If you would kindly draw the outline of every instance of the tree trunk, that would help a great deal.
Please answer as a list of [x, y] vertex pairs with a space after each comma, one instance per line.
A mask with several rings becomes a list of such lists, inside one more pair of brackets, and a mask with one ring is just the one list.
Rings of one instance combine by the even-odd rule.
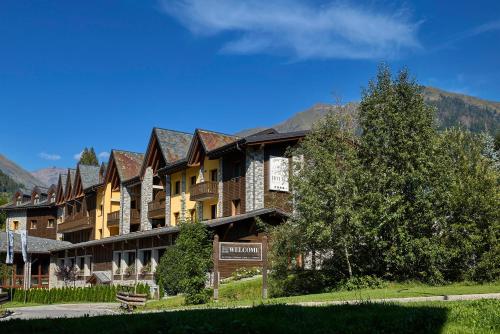
[[349, 255], [346, 243], [344, 241], [344, 250], [346, 262], [348, 270], [349, 276], [351, 279], [352, 277], [352, 270], [349, 258]]

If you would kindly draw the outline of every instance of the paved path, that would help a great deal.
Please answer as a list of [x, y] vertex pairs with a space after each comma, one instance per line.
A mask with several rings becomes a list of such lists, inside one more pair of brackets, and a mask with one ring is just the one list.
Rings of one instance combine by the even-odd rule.
[[118, 309], [119, 304], [115, 303], [91, 303], [89, 304], [58, 304], [37, 306], [13, 308], [8, 309], [14, 312], [14, 314], [1, 320], [18, 319], [32, 319], [49, 318], [76, 317], [104, 315], [111, 315], [120, 313]]

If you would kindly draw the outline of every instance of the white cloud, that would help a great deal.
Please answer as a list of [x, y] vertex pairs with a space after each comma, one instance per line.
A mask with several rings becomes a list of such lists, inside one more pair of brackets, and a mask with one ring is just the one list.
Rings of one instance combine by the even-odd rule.
[[53, 161], [60, 160], [61, 158], [61, 156], [57, 154], [51, 154], [44, 152], [42, 152], [38, 154], [39, 157], [45, 160], [49, 160]]
[[108, 159], [110, 155], [110, 153], [105, 151], [98, 154], [98, 156], [99, 158], [105, 160], [103, 159]]
[[73, 155], [73, 158], [78, 161], [80, 160], [82, 153], [83, 155], [83, 149], [82, 151], [78, 153]]
[[164, 11], [179, 21], [195, 35], [211, 36], [230, 31], [231, 40], [221, 47], [223, 52], [241, 54], [255, 54], [259, 53], [288, 55], [298, 59], [325, 58], [376, 59], [386, 57], [397, 57], [402, 51], [421, 48], [417, 35], [419, 23], [410, 21], [404, 10], [382, 13], [377, 6], [376, 9], [357, 6], [343, 2], [335, 2], [322, 6], [315, 6], [305, 1], [297, 0], [279, 0], [275, 1], [257, 0], [160, 0]]

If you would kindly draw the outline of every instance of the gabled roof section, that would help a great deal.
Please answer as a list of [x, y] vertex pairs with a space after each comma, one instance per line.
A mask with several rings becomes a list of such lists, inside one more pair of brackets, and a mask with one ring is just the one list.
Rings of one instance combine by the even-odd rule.
[[199, 164], [206, 154], [211, 151], [221, 147], [232, 143], [240, 139], [239, 137], [201, 129], [196, 129], [193, 139], [190, 146], [187, 159], [188, 159], [188, 165], [192, 165], [191, 166]]
[[113, 189], [117, 189], [121, 183], [125, 182], [134, 178], [138, 177], [143, 163], [144, 158], [144, 154], [140, 153], [126, 151], [120, 150], [112, 150], [110, 156], [106, 172], [105, 183], [111, 183]]
[[112, 152], [114, 160], [121, 182], [127, 181], [139, 175], [140, 171], [144, 158], [144, 154], [140, 153], [126, 151], [114, 150]]
[[78, 164], [78, 169], [80, 177], [83, 190], [86, 190], [98, 184], [99, 182], [99, 174], [100, 166], [88, 165], [84, 165], [80, 164], [79, 166]]
[[59, 174], [59, 176], [56, 193], [56, 203], [60, 204], [64, 202], [65, 190], [66, 186], [67, 174]]
[[159, 168], [172, 163], [178, 160], [184, 159], [187, 155], [193, 135], [183, 132], [158, 128], [153, 128], [148, 146], [141, 169], [140, 175], [143, 176], [147, 167], [152, 167], [155, 173]]
[[76, 170], [77, 169], [68, 169], [68, 171], [66, 179], [66, 185], [64, 191], [64, 200], [68, 200], [71, 198], [72, 194], [72, 190], [75, 178]]

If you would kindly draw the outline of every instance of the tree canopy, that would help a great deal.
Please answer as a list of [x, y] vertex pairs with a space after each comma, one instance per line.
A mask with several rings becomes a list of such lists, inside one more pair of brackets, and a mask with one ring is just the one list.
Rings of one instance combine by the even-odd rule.
[[99, 162], [93, 147], [89, 148], [85, 147], [80, 157], [79, 164], [99, 166]]

